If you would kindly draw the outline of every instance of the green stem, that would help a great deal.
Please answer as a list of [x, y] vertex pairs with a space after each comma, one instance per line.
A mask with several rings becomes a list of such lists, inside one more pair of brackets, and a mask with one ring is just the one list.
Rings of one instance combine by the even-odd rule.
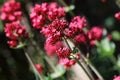
[[104, 79], [96, 69], [93, 65], [89, 59], [87, 60], [89, 67], [90, 65], [90, 67], [94, 72], [100, 80], [104, 80]]
[[29, 63], [33, 69], [38, 75], [40, 79], [41, 80], [43, 80], [42, 76], [40, 74], [35, 67], [33, 62], [29, 55], [28, 56], [27, 50], [26, 52], [24, 48], [25, 55], [28, 60]]
[[60, 80], [65, 80], [64, 76], [59, 77], [62, 79]]
[[116, 64], [117, 61], [114, 55], [113, 55], [109, 57], [113, 64]]
[[87, 71], [83, 66], [79, 60], [77, 59], [75, 59], [77, 58], [73, 56], [73, 57], [80, 66], [81, 68], [82, 66], [82, 68], [89, 78], [90, 80], [94, 80], [94, 79]]
[[[78, 59], [75, 58], [77, 57], [72, 56], [76, 61], [79, 65], [84, 71], [89, 78], [90, 80], [94, 80], [94, 79], [90, 74], [84, 67]], [[67, 46], [68, 46], [72, 53], [72, 50], [66, 38], [64, 36], [63, 38], [64, 40]]]
[[34, 47], [41, 57], [42, 56], [45, 60], [55, 72], [59, 72], [58, 71], [54, 65], [50, 60], [47, 55], [46, 57], [44, 54], [44, 53], [37, 44], [33, 39], [31, 41]]
[[49, 59], [46, 55], [45, 57], [44, 57], [47, 62], [50, 66], [55, 72], [59, 72], [58, 71], [54, 65]]

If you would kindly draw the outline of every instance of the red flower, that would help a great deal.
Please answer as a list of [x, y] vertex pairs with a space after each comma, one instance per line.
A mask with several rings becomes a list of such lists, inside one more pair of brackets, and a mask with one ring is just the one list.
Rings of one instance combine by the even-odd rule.
[[120, 80], [120, 76], [114, 76], [114, 79], [112, 80]]
[[15, 47], [19, 44], [17, 43], [19, 42], [12, 40], [7, 42], [10, 46], [11, 47]]
[[49, 56], [51, 56], [56, 53], [56, 49], [57, 50], [62, 47], [63, 47], [63, 46], [62, 42], [58, 42], [53, 45], [48, 43], [47, 41], [44, 48]]
[[5, 27], [6, 25], [4, 32], [5, 30], [6, 36], [7, 37], [11, 39], [15, 40], [19, 38], [27, 38], [28, 37], [28, 33], [26, 31], [24, 26], [21, 26], [19, 22], [17, 21], [18, 22], [6, 23]]
[[7, 37], [12, 40], [7, 42], [9, 43], [8, 44], [12, 47], [16, 47], [18, 43], [16, 43], [20, 40], [22, 40], [22, 41], [29, 38], [29, 36], [26, 30], [25, 31], [25, 26], [20, 25], [19, 21], [15, 21], [17, 22], [6, 23], [5, 28], [5, 30], [4, 30], [6, 34], [6, 38]]
[[59, 48], [56, 52], [59, 58], [68, 58], [70, 55], [70, 50], [67, 48]]
[[83, 28], [87, 26], [87, 25], [85, 17], [77, 16], [75, 17], [74, 17], [70, 23], [69, 28], [74, 31], [76, 32], [81, 31], [82, 31]]
[[43, 68], [41, 64], [35, 64], [35, 66], [39, 73], [42, 74], [43, 72]]
[[74, 40], [75, 44], [86, 44], [87, 40], [85, 36], [85, 34], [80, 34], [76, 36], [75, 35]]
[[15, 1], [16, 0], [10, 0], [12, 1], [5, 2], [3, 6], [1, 8], [1, 15], [0, 16], [2, 20], [6, 20], [11, 21], [20, 20], [22, 17], [22, 15], [20, 3]]
[[63, 8], [59, 7], [58, 7], [57, 3], [53, 2], [49, 4], [47, 3], [42, 3], [41, 5], [37, 4], [35, 4], [35, 6], [31, 11], [30, 17], [34, 28], [39, 29], [41, 29], [44, 25], [45, 24], [49, 22], [49, 21], [53, 21], [54, 19], [63, 17], [65, 14], [65, 12]]
[[93, 26], [95, 27], [92, 27], [90, 31], [88, 33], [88, 38], [91, 40], [100, 40], [103, 34], [103, 29], [97, 26]]
[[120, 20], [120, 12], [116, 12], [118, 13], [115, 13], [114, 17], [118, 20]]

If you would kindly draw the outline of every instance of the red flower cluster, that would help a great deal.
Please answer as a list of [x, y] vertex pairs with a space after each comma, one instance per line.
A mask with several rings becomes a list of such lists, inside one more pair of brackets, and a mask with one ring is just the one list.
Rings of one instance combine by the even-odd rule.
[[89, 39], [89, 41], [91, 45], [95, 45], [95, 41], [94, 43], [95, 40], [100, 40], [102, 37], [103, 33], [103, 29], [97, 26], [93, 26], [90, 31], [89, 30], [87, 35]]
[[62, 42], [58, 42], [53, 45], [48, 43], [47, 41], [44, 48], [46, 50], [47, 54], [47, 55], [51, 56], [56, 53], [56, 49], [57, 50], [62, 47], [63, 47], [63, 46]]
[[114, 76], [114, 79], [112, 80], [120, 80], [120, 76]]
[[69, 48], [59, 48], [56, 52], [58, 56], [60, 59], [63, 58], [68, 58], [69, 57], [71, 52], [70, 52]]
[[68, 58], [62, 58], [64, 59], [60, 59], [59, 62], [60, 64], [64, 65], [65, 68], [68, 69], [77, 62], [73, 59], [69, 60]]
[[[51, 55], [56, 52], [59, 58], [61, 64], [62, 63], [67, 68], [76, 63], [76, 61], [75, 60], [70, 58], [71, 53], [73, 52], [69, 50], [69, 49], [64, 46], [57, 45], [58, 42], [63, 41], [64, 41], [64, 37], [73, 39], [73, 40], [76, 45], [81, 44], [83, 44], [90, 45], [86, 43], [90, 43], [94, 41], [95, 40], [99, 40], [102, 36], [103, 30], [101, 28], [97, 27], [93, 27], [90, 31], [86, 32], [82, 29], [86, 27], [87, 27], [87, 21], [85, 17], [77, 16], [72, 19], [70, 23], [69, 23], [61, 17], [64, 17], [65, 13], [63, 8], [59, 7], [58, 6], [56, 3], [49, 3], [51, 4], [45, 3], [40, 4], [42, 5], [36, 4], [35, 6], [32, 10], [30, 15], [33, 25], [36, 29], [40, 29], [40, 31], [46, 38], [46, 40], [45, 49], [48, 54]], [[80, 55], [79, 54], [75, 54], [77, 55], [73, 55], [78, 59], [80, 59]], [[58, 46], [58, 48], [55, 47]], [[53, 48], [50, 48], [51, 47]]]
[[20, 20], [22, 17], [22, 15], [20, 3], [13, 0], [6, 2], [5, 3], [1, 8], [1, 15], [0, 16], [2, 20], [6, 20], [11, 21]]
[[6, 34], [6, 38], [7, 37], [12, 40], [7, 42], [9, 43], [8, 44], [12, 47], [16, 47], [17, 46], [17, 42], [20, 40], [26, 40], [24, 39], [28, 38], [28, 34], [25, 29], [25, 27], [20, 25], [20, 22], [16, 21], [18, 22], [6, 23], [5, 28], [5, 30], [4, 30]]
[[47, 26], [42, 28], [41, 33], [45, 35], [47, 39], [46, 38], [47, 42], [50, 42], [48, 43], [53, 44], [57, 42], [57, 41], [61, 41], [64, 34], [63, 33], [64, 29], [66, 28], [68, 24], [66, 20], [61, 20], [63, 19], [59, 20], [61, 19], [55, 19], [52, 23]]
[[65, 16], [65, 12], [63, 8], [59, 7], [57, 3], [53, 2], [49, 4], [47, 3], [42, 3], [41, 5], [37, 4], [35, 6], [31, 11], [30, 17], [32, 21], [33, 27], [37, 29], [41, 29], [44, 25], [45, 24], [49, 22], [50, 21], [52, 21], [57, 18], [61, 18], [61, 17]]

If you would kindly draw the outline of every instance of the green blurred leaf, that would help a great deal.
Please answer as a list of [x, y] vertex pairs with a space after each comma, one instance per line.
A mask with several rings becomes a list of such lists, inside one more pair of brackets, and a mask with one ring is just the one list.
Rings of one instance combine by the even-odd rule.
[[115, 21], [113, 17], [107, 17], [109, 18], [105, 19], [105, 23], [106, 27], [111, 28], [112, 28], [115, 22]]
[[3, 32], [4, 28], [2, 21], [0, 19], [0, 32]]
[[100, 44], [96, 46], [98, 46], [98, 50], [102, 56], [108, 56], [108, 57], [113, 55], [113, 54], [115, 50], [115, 44], [112, 42], [111, 42], [106, 38], [100, 41], [102, 42], [98, 43]]
[[62, 76], [66, 71], [64, 67], [60, 65], [57, 65], [57, 69], [58, 71], [51, 74], [51, 77], [54, 79]]
[[120, 40], [120, 32], [116, 31], [114, 31], [110, 34], [112, 34], [112, 38], [115, 40]]
[[74, 5], [70, 5], [70, 6], [65, 7], [65, 11], [67, 12], [71, 11], [75, 9], [75, 6]]
[[117, 67], [119, 67], [120, 70], [120, 55], [118, 56], [117, 65], [116, 63]]

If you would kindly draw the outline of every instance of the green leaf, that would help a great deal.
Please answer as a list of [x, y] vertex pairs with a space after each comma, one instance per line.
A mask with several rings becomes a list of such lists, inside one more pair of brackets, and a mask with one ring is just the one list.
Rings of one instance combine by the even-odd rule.
[[120, 70], [120, 55], [118, 56], [117, 65], [116, 63], [117, 67], [119, 67]]
[[108, 56], [108, 57], [113, 55], [113, 54], [115, 50], [115, 44], [114, 43], [109, 41], [108, 38], [106, 38], [102, 40], [101, 41], [99, 45], [96, 46], [98, 46], [98, 50], [102, 56]]
[[70, 5], [70, 6], [65, 7], [65, 11], [67, 12], [71, 11], [75, 9], [75, 6], [74, 5]]
[[2, 21], [0, 19], [0, 32], [3, 32], [4, 28]]
[[113, 31], [112, 34], [112, 38], [115, 40], [120, 40], [120, 32], [116, 31]]
[[66, 71], [64, 67], [60, 65], [57, 65], [57, 69], [58, 71], [51, 74], [51, 77], [54, 79], [62, 76]]

